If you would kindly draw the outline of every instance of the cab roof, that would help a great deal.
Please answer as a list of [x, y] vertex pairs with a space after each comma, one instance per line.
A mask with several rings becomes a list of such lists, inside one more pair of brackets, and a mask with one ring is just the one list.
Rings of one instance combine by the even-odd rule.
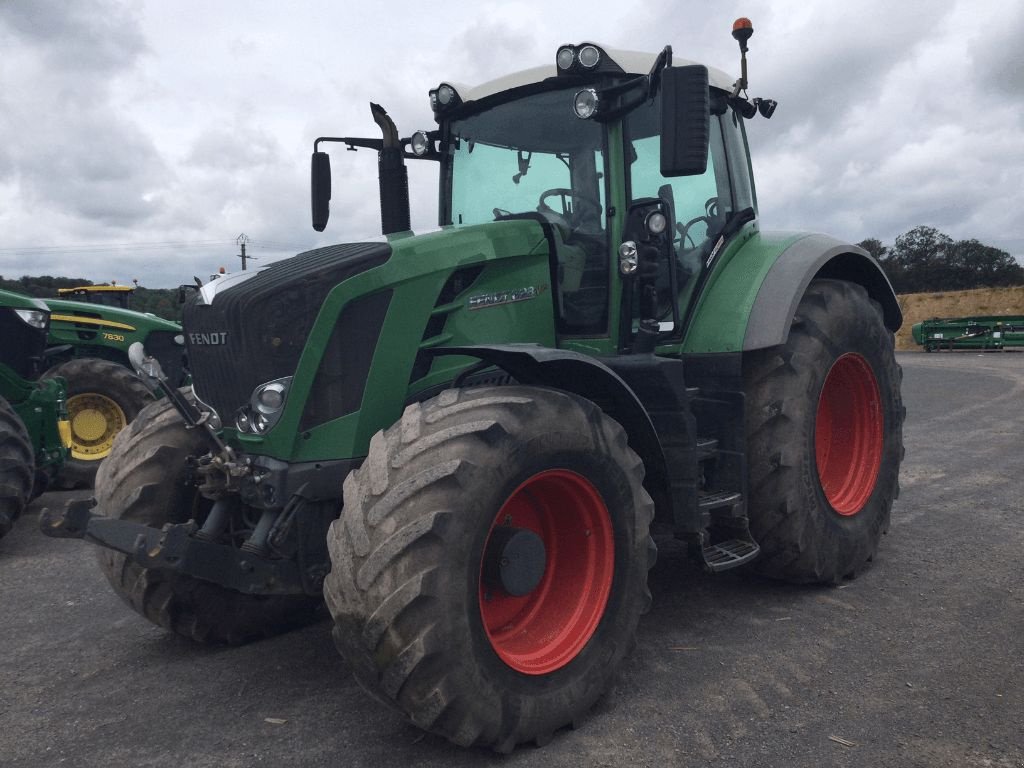
[[[475, 86], [448, 80], [444, 81], [455, 89], [463, 103], [480, 100], [508, 90], [540, 83], [559, 74], [553, 55], [550, 64], [518, 71]], [[576, 48], [593, 45], [597, 47], [627, 74], [634, 75], [647, 75], [660, 54], [625, 50], [608, 47], [598, 43], [582, 42]], [[720, 69], [707, 66], [710, 86], [716, 88], [728, 91], [732, 89], [736, 80]], [[686, 66], [700, 63], [673, 56], [673, 66]]]

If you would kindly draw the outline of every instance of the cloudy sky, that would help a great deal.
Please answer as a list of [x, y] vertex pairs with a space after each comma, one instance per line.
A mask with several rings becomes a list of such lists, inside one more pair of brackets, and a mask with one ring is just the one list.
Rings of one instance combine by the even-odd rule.
[[[234, 239], [243, 232], [252, 240], [248, 252], [263, 264], [313, 246], [379, 234], [375, 154], [335, 152], [332, 221], [322, 236], [310, 229], [308, 171], [312, 140], [319, 135], [379, 135], [367, 107], [371, 99], [387, 107], [403, 135], [433, 125], [426, 91], [443, 79], [475, 84], [507, 72], [552, 61], [558, 44], [590, 39], [614, 47], [656, 51], [670, 43], [677, 55], [738, 73], [738, 48], [729, 34], [734, 17], [746, 15], [755, 23], [750, 56], [750, 94], [776, 98], [781, 104], [771, 122], [757, 118], [749, 127], [763, 228], [821, 230], [852, 241], [874, 236], [886, 243], [917, 224], [929, 224], [956, 238], [975, 238], [1024, 258], [1024, 56], [1024, 3], [989, 0], [818, 2], [799, 0], [580, 2], [526, 1], [431, 4], [228, 0], [0, 0], [0, 276], [53, 274], [167, 287], [240, 264]], [[411, 164], [414, 229], [436, 225], [436, 165]]]

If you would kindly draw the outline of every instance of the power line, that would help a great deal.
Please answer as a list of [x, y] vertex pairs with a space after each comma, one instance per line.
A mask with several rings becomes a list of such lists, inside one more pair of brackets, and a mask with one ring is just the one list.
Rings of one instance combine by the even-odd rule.
[[232, 240], [209, 240], [207, 241], [163, 241], [141, 242], [103, 243], [36, 246], [0, 246], [0, 252], [22, 252], [43, 253], [53, 251], [65, 252], [97, 250], [114, 250], [183, 247], [204, 247], [231, 244]]

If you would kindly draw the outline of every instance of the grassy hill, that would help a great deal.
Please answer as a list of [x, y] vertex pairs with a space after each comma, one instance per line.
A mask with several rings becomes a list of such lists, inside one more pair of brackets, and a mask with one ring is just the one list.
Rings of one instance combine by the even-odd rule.
[[912, 324], [936, 317], [957, 317], [975, 315], [1024, 315], [1024, 285], [999, 288], [985, 288], [960, 291], [905, 294], [898, 297], [904, 316], [903, 326], [896, 336], [896, 348], [902, 350], [920, 350], [911, 337]]

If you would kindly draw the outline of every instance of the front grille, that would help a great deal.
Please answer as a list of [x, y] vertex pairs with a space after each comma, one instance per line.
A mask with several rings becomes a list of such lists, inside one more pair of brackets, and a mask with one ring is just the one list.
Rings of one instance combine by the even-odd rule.
[[346, 279], [384, 263], [391, 256], [391, 247], [385, 243], [354, 243], [316, 249], [276, 263], [247, 280], [217, 293], [211, 304], [200, 303], [200, 295], [193, 296], [184, 308], [183, 319], [189, 364], [197, 396], [227, 420], [248, 400], [255, 387], [268, 381], [293, 374], [311, 329], [328, 292]]

